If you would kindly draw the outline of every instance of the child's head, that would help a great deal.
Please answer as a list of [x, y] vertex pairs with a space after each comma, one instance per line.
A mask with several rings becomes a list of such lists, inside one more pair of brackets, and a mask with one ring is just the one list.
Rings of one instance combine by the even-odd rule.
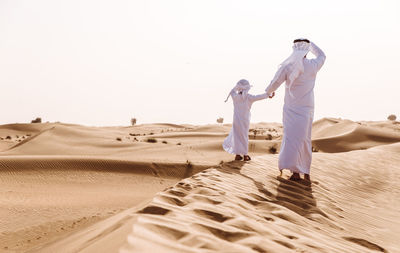
[[238, 81], [236, 85], [231, 91], [227, 97], [225, 101], [226, 102], [228, 101], [229, 97], [230, 97], [232, 92], [234, 92], [242, 95], [243, 94], [247, 94], [251, 87], [251, 86], [247, 80], [246, 79], [242, 79]]
[[246, 94], [250, 89], [251, 87], [249, 83], [246, 79], [242, 79], [238, 81], [234, 89], [236, 92], [241, 93], [245, 92]]

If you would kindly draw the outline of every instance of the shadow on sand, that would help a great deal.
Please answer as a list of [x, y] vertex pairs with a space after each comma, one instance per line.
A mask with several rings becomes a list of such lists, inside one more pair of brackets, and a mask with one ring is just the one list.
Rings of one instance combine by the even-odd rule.
[[276, 177], [279, 182], [277, 188], [277, 193], [275, 197], [275, 203], [281, 205], [302, 216], [308, 218], [312, 218], [312, 214], [319, 214], [327, 218], [329, 217], [322, 211], [317, 207], [317, 202], [313, 195], [312, 185], [308, 182], [303, 180], [299, 181], [292, 181], [279, 176]]
[[[329, 218], [323, 211], [318, 208], [317, 203], [313, 195], [312, 185], [306, 181], [302, 180], [298, 181], [292, 181], [279, 176], [276, 177], [278, 183], [271, 180], [258, 181], [241, 172], [241, 168], [244, 166], [245, 162], [234, 161], [224, 164], [224, 168], [221, 168], [224, 172], [235, 173], [239, 174], [244, 177], [251, 180], [257, 188], [264, 201], [266, 201], [274, 203], [284, 207], [306, 218], [313, 220], [316, 218], [312, 215], [318, 214], [326, 218]], [[277, 184], [276, 195], [267, 189], [271, 189]], [[266, 184], [272, 184], [267, 187]]]

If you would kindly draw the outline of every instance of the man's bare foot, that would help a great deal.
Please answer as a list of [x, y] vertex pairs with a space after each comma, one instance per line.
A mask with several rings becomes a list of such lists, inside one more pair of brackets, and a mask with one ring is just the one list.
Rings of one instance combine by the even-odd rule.
[[235, 160], [239, 161], [243, 159], [243, 157], [239, 155], [236, 155], [235, 158]]
[[304, 180], [310, 181], [311, 183], [310, 175], [308, 174], [304, 174]]
[[294, 172], [289, 179], [289, 180], [293, 181], [297, 181], [301, 180], [300, 175], [299, 173]]
[[246, 155], [244, 155], [244, 161], [250, 161], [251, 160], [250, 156]]

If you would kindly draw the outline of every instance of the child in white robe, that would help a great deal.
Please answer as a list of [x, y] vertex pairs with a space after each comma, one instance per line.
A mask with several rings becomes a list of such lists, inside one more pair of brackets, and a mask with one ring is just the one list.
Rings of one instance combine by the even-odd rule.
[[[235, 160], [242, 160], [247, 161], [252, 160], [248, 154], [248, 136], [250, 120], [251, 115], [250, 111], [252, 104], [256, 101], [268, 98], [268, 94], [265, 93], [258, 95], [247, 94], [251, 87], [248, 81], [242, 78], [231, 91], [227, 98], [225, 102], [229, 99], [229, 96], [231, 96], [233, 101], [234, 107], [234, 111], [232, 128], [227, 138], [224, 140], [223, 145], [224, 150], [232, 154], [236, 154]], [[272, 98], [274, 93], [269, 97]]]

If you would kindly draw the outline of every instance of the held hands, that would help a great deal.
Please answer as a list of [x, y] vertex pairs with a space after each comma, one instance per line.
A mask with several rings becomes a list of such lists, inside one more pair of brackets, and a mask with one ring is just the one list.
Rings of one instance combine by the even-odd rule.
[[272, 92], [269, 96], [269, 98], [273, 98], [275, 96], [275, 92]]

